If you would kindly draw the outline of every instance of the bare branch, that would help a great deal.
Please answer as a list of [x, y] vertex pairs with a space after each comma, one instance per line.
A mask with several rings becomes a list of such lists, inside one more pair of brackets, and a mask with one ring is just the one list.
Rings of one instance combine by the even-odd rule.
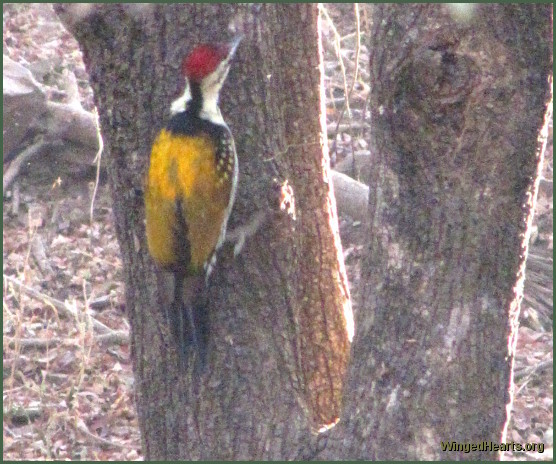
[[[73, 308], [61, 301], [39, 292], [24, 284], [12, 277], [4, 274], [3, 278], [17, 287], [26, 294], [31, 297], [45, 302], [61, 312], [62, 314], [70, 317], [77, 318], [78, 316]], [[127, 337], [127, 334], [119, 331], [115, 331], [104, 324], [91, 317], [93, 328], [102, 334], [109, 334], [114, 335], [119, 334]]]

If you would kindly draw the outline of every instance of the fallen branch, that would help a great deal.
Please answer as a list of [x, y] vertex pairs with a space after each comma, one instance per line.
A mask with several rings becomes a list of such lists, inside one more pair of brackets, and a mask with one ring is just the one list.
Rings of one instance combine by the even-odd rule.
[[[52, 306], [66, 316], [74, 318], [78, 318], [79, 316], [74, 309], [64, 302], [61, 301], [39, 292], [24, 284], [12, 277], [4, 274], [3, 276], [4, 280], [11, 283], [30, 297], [43, 301]], [[101, 334], [109, 334], [114, 337], [120, 336], [127, 337], [127, 334], [123, 332], [114, 330], [93, 318], [90, 314], [87, 314], [91, 321], [94, 329]]]
[[128, 450], [131, 448], [129, 446], [110, 441], [99, 436], [91, 432], [87, 427], [85, 423], [82, 419], [78, 418], [74, 424], [76, 429], [80, 431], [95, 442], [101, 445], [102, 448], [114, 448]]
[[368, 186], [361, 183], [342, 173], [332, 170], [331, 172], [338, 213], [339, 214], [347, 214], [353, 219], [359, 221], [364, 222], [367, 216], [369, 190]]
[[57, 338], [44, 339], [36, 338], [11, 338], [7, 340], [8, 342], [8, 346], [13, 349], [14, 349], [17, 344], [21, 349], [37, 349], [42, 350], [55, 347], [60, 345], [67, 346], [78, 346], [76, 342], [71, 340], [72, 339], [64, 340]]
[[24, 164], [32, 158], [43, 152], [43, 151], [49, 144], [43, 141], [45, 137], [39, 136], [32, 145], [26, 148], [18, 155], [11, 162], [3, 175], [3, 190], [4, 194], [9, 186], [13, 183], [21, 168]]
[[327, 129], [327, 134], [329, 137], [333, 137], [337, 136], [337, 134], [345, 132], [351, 134], [357, 130], [367, 130], [370, 126], [364, 122], [351, 122], [348, 124], [341, 124], [336, 128], [332, 128], [330, 125]]
[[349, 175], [351, 176], [359, 174], [363, 167], [364, 168], [370, 166], [370, 154], [367, 152], [360, 151], [362, 152], [351, 153], [347, 155], [344, 159], [338, 162], [334, 166], [334, 170], [335, 170], [343, 174]]
[[112, 345], [121, 345], [125, 344], [129, 342], [129, 338], [128, 334], [122, 331], [113, 331], [112, 333], [108, 333], [96, 336], [95, 339], [98, 343]]
[[[59, 346], [73, 346], [77, 347], [80, 345], [73, 339], [64, 339], [56, 337], [51, 339], [41, 338], [11, 338], [7, 340], [9, 348], [14, 349], [17, 344], [20, 349], [33, 349], [44, 350], [53, 348]], [[112, 331], [114, 332], [97, 335], [94, 339], [97, 343], [105, 345], [122, 345], [128, 343], [129, 339], [128, 335], [122, 331]]]
[[85, 110], [80, 104], [78, 87], [75, 76], [71, 71], [65, 71], [64, 92], [70, 100], [67, 104], [47, 100], [47, 87], [39, 83], [27, 68], [4, 56], [4, 92], [3, 96], [4, 108], [4, 163], [11, 162], [3, 177], [3, 192], [9, 187], [25, 164], [33, 157], [41, 160], [38, 155], [46, 153], [55, 157], [62, 168], [78, 166], [91, 166], [97, 162], [95, 156], [102, 148], [99, 135], [99, 127], [96, 114]]

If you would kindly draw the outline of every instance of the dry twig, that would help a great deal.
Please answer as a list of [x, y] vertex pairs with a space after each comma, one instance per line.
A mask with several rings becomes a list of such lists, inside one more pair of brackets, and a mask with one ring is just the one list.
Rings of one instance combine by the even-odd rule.
[[[52, 306], [63, 314], [74, 318], [78, 317], [74, 309], [64, 302], [61, 301], [39, 292], [24, 284], [12, 277], [4, 274], [3, 276], [4, 280], [13, 284], [30, 297], [43, 301]], [[127, 337], [127, 334], [112, 329], [91, 316], [93, 327], [95, 329], [102, 334], [109, 334], [114, 335], [119, 334], [123, 337]]]

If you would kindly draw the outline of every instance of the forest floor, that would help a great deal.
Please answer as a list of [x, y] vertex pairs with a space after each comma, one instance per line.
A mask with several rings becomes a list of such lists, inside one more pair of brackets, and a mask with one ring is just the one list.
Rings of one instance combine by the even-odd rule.
[[[3, 444], [4, 460], [69, 459], [106, 460], [142, 460], [141, 445], [133, 395], [133, 378], [126, 332], [130, 329], [126, 320], [122, 268], [112, 217], [108, 187], [101, 182], [93, 202], [94, 176], [64, 172], [63, 165], [56, 176], [32, 162], [19, 178], [19, 209], [13, 211], [13, 191], [4, 196], [3, 221]], [[545, 453], [515, 453], [504, 456], [510, 460], [552, 460], [553, 383], [552, 282], [552, 134], [551, 130], [535, 221], [538, 232], [533, 243], [523, 305], [515, 369], [516, 395], [507, 441], [545, 443]], [[351, 153], [368, 153], [364, 130], [367, 123], [368, 72], [365, 67], [368, 57], [368, 10], [360, 6], [360, 46], [357, 41], [354, 5], [329, 3], [322, 10], [326, 76], [327, 113], [332, 161], [338, 161]], [[49, 4], [4, 4], [3, 9], [3, 53], [29, 68], [41, 83], [56, 88], [65, 68], [76, 74], [84, 109], [93, 110], [92, 95], [76, 41], [61, 27]], [[347, 270], [352, 288], [357, 288], [359, 259], [362, 247], [362, 225], [348, 217], [340, 217], [340, 228]], [[344, 111], [346, 88], [349, 95], [350, 111]], [[338, 44], [343, 65], [338, 58], [334, 44]], [[352, 85], [355, 68], [359, 76]]]

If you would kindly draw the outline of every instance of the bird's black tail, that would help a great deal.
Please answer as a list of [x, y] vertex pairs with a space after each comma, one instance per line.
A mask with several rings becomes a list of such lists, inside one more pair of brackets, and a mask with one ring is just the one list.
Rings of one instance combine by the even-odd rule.
[[172, 332], [176, 341], [180, 357], [186, 366], [196, 353], [195, 371], [203, 371], [206, 365], [209, 325], [204, 279], [200, 277], [184, 278], [182, 273], [174, 273], [174, 299], [171, 306], [170, 321]]

